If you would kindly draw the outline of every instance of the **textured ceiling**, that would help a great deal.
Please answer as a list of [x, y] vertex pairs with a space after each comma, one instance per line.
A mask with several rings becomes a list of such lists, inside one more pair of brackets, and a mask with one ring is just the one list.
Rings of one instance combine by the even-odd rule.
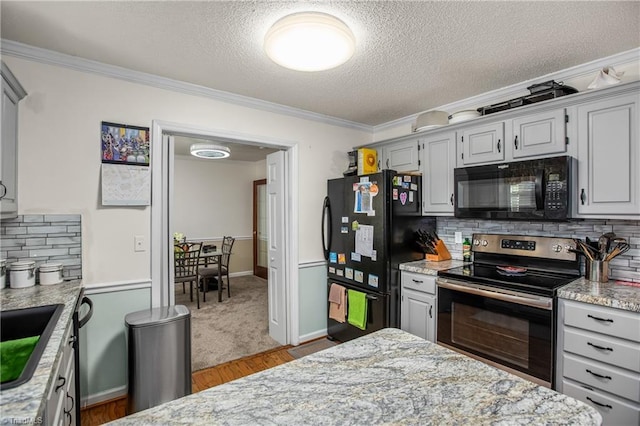
[[[220, 1], [106, 2], [10, 1], [3, 0], [1, 4], [1, 38], [89, 59], [370, 125], [377, 125], [456, 101], [640, 46], [640, 2], [573, 2], [467, 2], [311, 1]], [[351, 27], [357, 39], [356, 53], [348, 63], [332, 70], [310, 73], [287, 70], [270, 61], [263, 52], [262, 40], [269, 26], [284, 15], [304, 10], [313, 10], [334, 14]]]

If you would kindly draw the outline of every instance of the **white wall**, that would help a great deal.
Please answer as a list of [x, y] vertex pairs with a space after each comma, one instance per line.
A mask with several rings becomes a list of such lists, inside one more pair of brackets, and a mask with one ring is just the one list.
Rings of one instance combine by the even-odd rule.
[[371, 134], [367, 132], [245, 107], [208, 98], [171, 91], [5, 55], [3, 59], [29, 94], [20, 104], [19, 129], [19, 214], [36, 213], [76, 213], [82, 215], [83, 251], [83, 280], [86, 285], [150, 278], [150, 252], [133, 252], [133, 235], [150, 235], [150, 207], [101, 207], [100, 202], [100, 121], [108, 121], [149, 127], [155, 119], [297, 142], [299, 146], [299, 262], [322, 260], [320, 229], [322, 201], [326, 191], [326, 179], [340, 177], [347, 164], [346, 153], [352, 146], [371, 142]]
[[266, 168], [264, 161], [256, 162], [203, 160], [187, 156], [176, 156], [174, 176], [174, 231], [184, 233], [188, 239], [201, 240], [221, 239], [224, 235], [251, 238], [253, 229], [253, 181], [265, 178]]
[[[100, 122], [104, 121], [151, 127], [152, 119], [256, 136], [257, 141], [264, 138], [298, 143], [299, 225], [299, 262], [323, 261], [320, 227], [321, 210], [327, 179], [341, 176], [347, 165], [347, 152], [355, 145], [365, 144], [373, 140], [370, 132], [228, 103], [203, 96], [186, 94], [31, 60], [4, 55], [3, 59], [29, 94], [19, 105], [18, 180], [19, 214], [69, 213], [82, 215], [82, 248], [83, 282], [90, 294], [100, 294], [102, 310], [120, 314], [94, 318], [86, 325], [84, 345], [100, 349], [86, 357], [82, 368], [84, 381], [90, 380], [93, 385], [84, 387], [83, 405], [122, 395], [126, 387], [121, 339], [113, 339], [109, 336], [123, 336], [125, 305], [129, 311], [147, 308], [149, 304], [136, 297], [151, 284], [150, 247], [144, 252], [134, 252], [134, 235], [143, 235], [150, 242], [151, 207], [102, 207], [100, 197]], [[325, 316], [321, 312], [315, 322], [319, 331], [325, 326]], [[233, 226], [243, 227], [247, 217], [239, 215]], [[306, 301], [305, 288], [300, 288], [299, 300]], [[310, 297], [315, 297], [317, 289], [310, 288]], [[211, 229], [213, 237], [221, 232]], [[120, 357], [108, 356], [116, 351]], [[119, 303], [135, 300], [135, 304]]]

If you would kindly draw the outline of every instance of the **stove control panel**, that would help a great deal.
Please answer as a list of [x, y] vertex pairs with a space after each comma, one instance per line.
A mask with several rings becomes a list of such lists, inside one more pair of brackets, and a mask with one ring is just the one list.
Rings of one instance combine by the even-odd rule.
[[576, 261], [576, 254], [569, 250], [576, 248], [573, 239], [541, 236], [517, 235], [491, 234], [473, 234], [473, 251], [477, 252], [490, 253], [502, 255], [503, 254], [532, 257]]
[[504, 249], [525, 250], [530, 251], [534, 251], [536, 248], [536, 241], [524, 240], [502, 239], [501, 242], [501, 248]]

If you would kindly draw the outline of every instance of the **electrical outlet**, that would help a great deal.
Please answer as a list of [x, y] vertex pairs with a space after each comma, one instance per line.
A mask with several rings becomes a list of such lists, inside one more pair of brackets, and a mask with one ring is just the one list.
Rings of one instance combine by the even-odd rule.
[[462, 232], [455, 232], [455, 243], [458, 244], [462, 244], [463, 242], [462, 236]]
[[134, 235], [134, 251], [139, 252], [144, 252], [145, 250], [145, 241], [144, 236], [140, 235], [136, 235], [135, 237]]

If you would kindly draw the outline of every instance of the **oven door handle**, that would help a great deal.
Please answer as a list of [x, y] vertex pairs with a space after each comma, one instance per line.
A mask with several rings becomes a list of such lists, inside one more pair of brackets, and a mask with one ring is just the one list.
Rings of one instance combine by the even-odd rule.
[[553, 306], [552, 299], [530, 295], [518, 295], [505, 293], [489, 289], [461, 281], [457, 282], [449, 279], [437, 278], [436, 282], [439, 287], [445, 288], [456, 291], [487, 297], [493, 299], [539, 308], [546, 310], [552, 310]]

